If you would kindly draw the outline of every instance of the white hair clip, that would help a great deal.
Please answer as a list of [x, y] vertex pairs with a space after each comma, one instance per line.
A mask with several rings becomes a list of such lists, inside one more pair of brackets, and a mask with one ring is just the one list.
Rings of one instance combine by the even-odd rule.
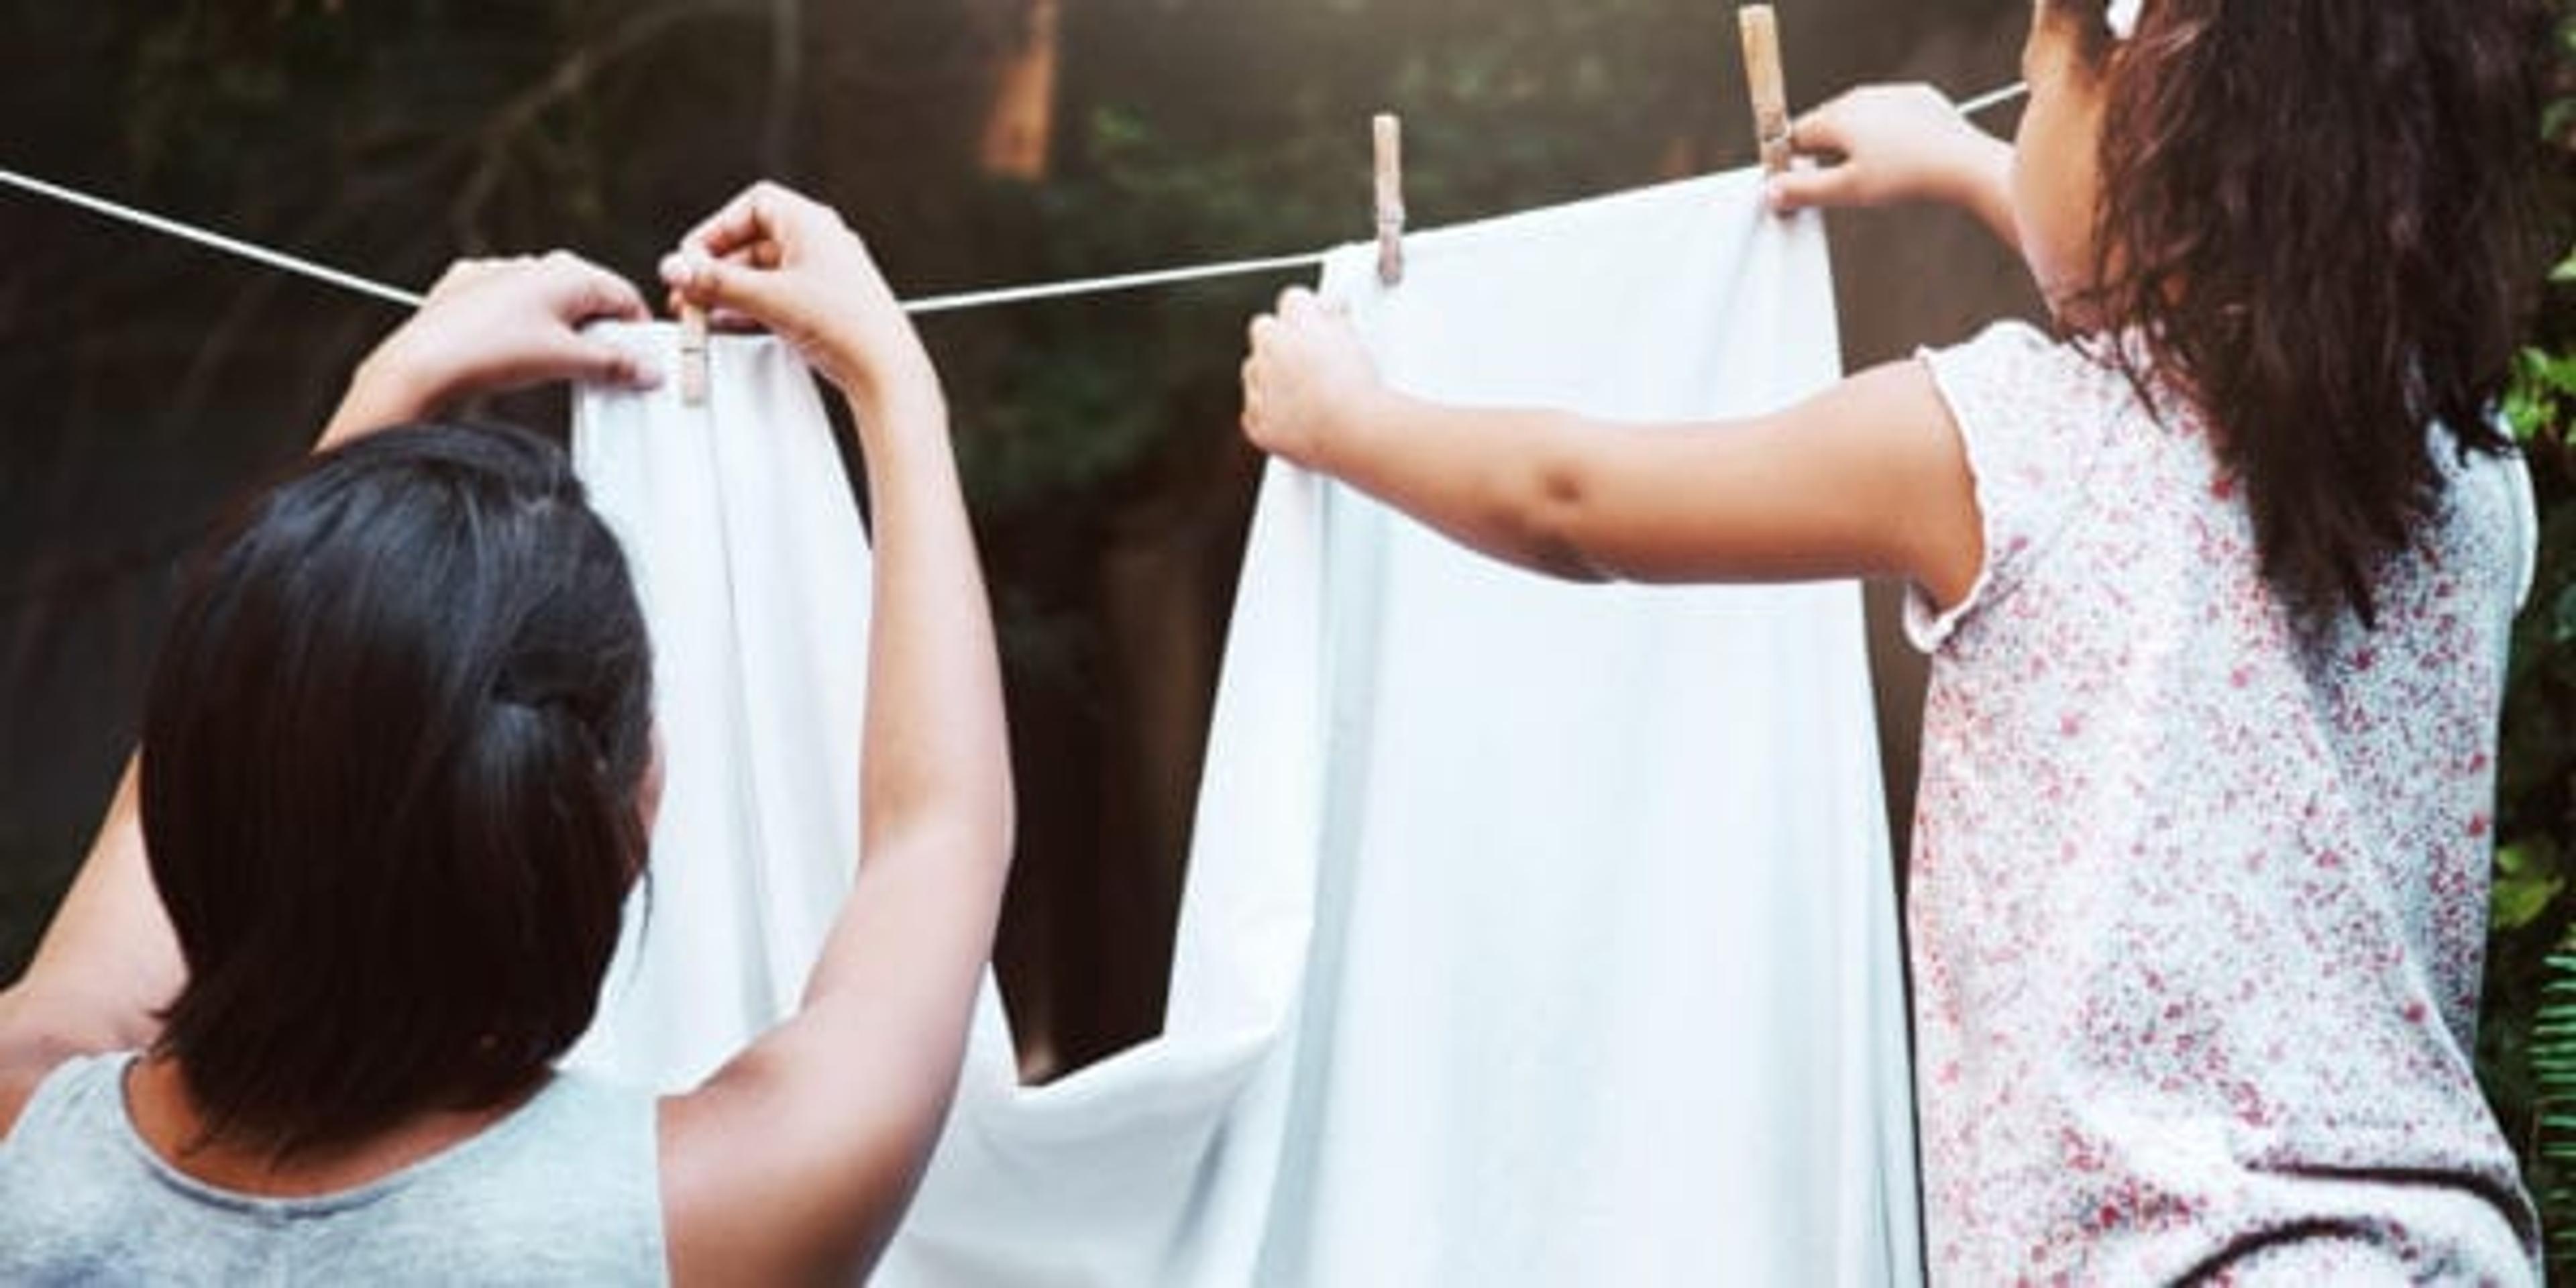
[[2143, 6], [2143, 0], [2110, 0], [2106, 15], [2107, 25], [2115, 38], [2124, 41], [2132, 37], [2135, 33]]

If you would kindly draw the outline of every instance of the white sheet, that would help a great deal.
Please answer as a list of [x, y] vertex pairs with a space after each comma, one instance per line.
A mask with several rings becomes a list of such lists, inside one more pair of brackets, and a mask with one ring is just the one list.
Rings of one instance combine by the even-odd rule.
[[[948, 1134], [877, 1280], [892, 1285], [1918, 1283], [1901, 975], [1856, 588], [1654, 590], [1556, 585], [1477, 558], [1346, 490], [1276, 465], [1264, 480], [1230, 634], [1198, 812], [1164, 1036], [1042, 1088], [1018, 1087], [1006, 1016], [986, 989]], [[1408, 237], [1408, 282], [1380, 292], [1366, 246], [1335, 253], [1325, 290], [1351, 304], [1391, 381], [1450, 400], [1561, 405], [1612, 417], [1673, 418], [1762, 411], [1832, 379], [1837, 345], [1820, 227], [1762, 215], [1751, 175], [1734, 174]], [[847, 848], [779, 844], [848, 826], [774, 823], [768, 811], [823, 808], [796, 792], [740, 797], [730, 765], [765, 763], [747, 724], [721, 758], [671, 716], [698, 703], [805, 719], [854, 740], [855, 704], [701, 694], [729, 643], [757, 664], [783, 636], [842, 639], [803, 616], [862, 578], [847, 540], [798, 564], [817, 594], [717, 593], [693, 574], [646, 595], [661, 654], [672, 801], [657, 839], [655, 912], [639, 963], [582, 1052], [594, 1067], [676, 1086], [786, 999], [820, 932], [779, 890], [837, 891]], [[585, 396], [582, 466], [657, 588], [665, 566], [747, 561], [731, 471], [770, 468], [705, 442], [746, 377], [720, 366], [712, 427], [672, 413], [673, 397]], [[777, 470], [768, 511], [832, 511], [837, 475]], [[820, 418], [779, 393], [772, 414]]]
[[[674, 380], [643, 394], [586, 387], [575, 398], [572, 444], [576, 468], [628, 556], [655, 648], [656, 712], [666, 775], [647, 881], [633, 897], [597, 1018], [565, 1063], [669, 1089], [695, 1084], [793, 1006], [853, 873], [857, 841], [857, 770], [871, 582], [868, 547], [812, 376], [788, 348], [769, 338], [718, 336], [711, 341], [708, 401], [686, 406]], [[678, 370], [676, 327], [602, 324], [599, 331]]]

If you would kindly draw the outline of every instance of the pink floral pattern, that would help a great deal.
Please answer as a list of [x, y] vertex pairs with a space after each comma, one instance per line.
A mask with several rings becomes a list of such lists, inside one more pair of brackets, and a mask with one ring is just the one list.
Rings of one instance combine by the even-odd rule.
[[2432, 436], [2451, 481], [2442, 516], [2378, 576], [2379, 630], [2348, 621], [2307, 643], [2261, 578], [2244, 499], [2187, 408], [2151, 413], [2122, 376], [2024, 326], [2009, 323], [1925, 360], [1962, 433], [1976, 477], [1988, 563], [1965, 602], [1937, 616], [1918, 594], [1907, 627], [1935, 655], [1909, 901], [1928, 1253], [1936, 1284], [2536, 1282], [2536, 1219], [2471, 1071], [2487, 906], [2495, 729], [2511, 614], [2527, 579], [2529, 487], [2518, 461], [2458, 458], [2446, 435]]

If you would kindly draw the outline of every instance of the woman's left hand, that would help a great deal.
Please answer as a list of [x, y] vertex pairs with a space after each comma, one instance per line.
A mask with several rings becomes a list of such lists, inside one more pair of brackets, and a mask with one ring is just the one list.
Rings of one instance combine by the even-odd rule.
[[599, 319], [643, 320], [650, 315], [642, 296], [625, 280], [568, 252], [556, 251], [543, 256], [458, 261], [431, 290], [422, 308], [364, 359], [319, 445], [325, 448], [393, 424], [419, 419], [458, 399], [561, 380], [586, 380], [632, 387], [651, 387], [661, 375], [646, 360], [601, 338], [580, 334], [582, 324]]

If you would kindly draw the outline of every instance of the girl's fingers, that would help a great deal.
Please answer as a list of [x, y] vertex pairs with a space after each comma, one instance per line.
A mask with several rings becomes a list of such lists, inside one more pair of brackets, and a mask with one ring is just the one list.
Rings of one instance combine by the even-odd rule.
[[1280, 298], [1279, 315], [1285, 321], [1302, 323], [1314, 319], [1321, 311], [1319, 300], [1310, 289], [1302, 286], [1293, 286], [1286, 289]]
[[1785, 213], [1815, 207], [1829, 207], [1849, 203], [1854, 199], [1857, 185], [1855, 166], [1843, 165], [1791, 170], [1770, 177], [1766, 183], [1766, 196], [1774, 212]]
[[1803, 156], [1821, 153], [1842, 153], [1846, 148], [1838, 119], [1822, 110], [1795, 119], [1791, 128], [1792, 151]]

